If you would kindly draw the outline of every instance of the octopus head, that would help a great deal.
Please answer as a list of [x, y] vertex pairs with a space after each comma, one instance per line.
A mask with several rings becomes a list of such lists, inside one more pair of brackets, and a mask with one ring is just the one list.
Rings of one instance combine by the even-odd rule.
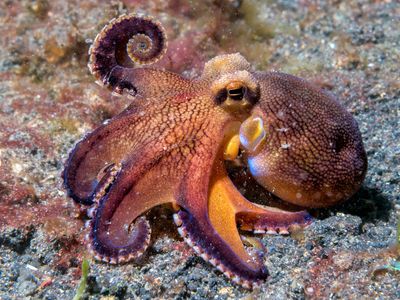
[[367, 165], [367, 160], [360, 133], [356, 121], [332, 95], [309, 82], [291, 75], [275, 72], [251, 72], [249, 63], [240, 54], [220, 55], [205, 64], [203, 79], [211, 82], [210, 89], [214, 103], [229, 113], [237, 115], [241, 123], [238, 135], [229, 140], [225, 150], [225, 159], [235, 159], [239, 147], [243, 148], [250, 172], [260, 184], [283, 200], [305, 207], [326, 207], [345, 201], [358, 190], [365, 176]]

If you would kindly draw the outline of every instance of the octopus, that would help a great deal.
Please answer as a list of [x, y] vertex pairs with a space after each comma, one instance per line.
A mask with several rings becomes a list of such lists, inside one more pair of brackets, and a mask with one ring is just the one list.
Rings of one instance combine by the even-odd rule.
[[359, 188], [365, 176], [367, 160], [357, 122], [330, 93], [303, 79], [275, 71], [265, 72], [253, 71], [250, 64], [239, 53], [219, 55], [205, 63], [202, 75], [194, 79], [188, 79], [179, 74], [149, 66], [158, 60], [166, 51], [167, 39], [162, 25], [152, 18], [135, 15], [123, 15], [107, 24], [95, 39], [89, 51], [89, 69], [99, 83], [118, 95], [132, 99], [130, 105], [118, 115], [105, 122], [78, 142], [70, 154], [63, 173], [64, 184], [69, 196], [77, 203], [86, 207], [89, 218], [87, 240], [89, 250], [96, 259], [113, 264], [120, 264], [139, 258], [150, 244], [151, 228], [146, 215], [153, 207], [161, 205], [170, 206], [178, 232], [200, 257], [214, 266], [235, 283], [250, 289], [261, 284], [269, 275], [261, 256], [246, 249], [238, 229], [259, 233], [289, 234], [293, 229], [307, 226], [313, 220], [306, 211], [289, 211], [252, 203], [244, 197], [230, 179], [225, 164], [227, 160], [242, 160], [254, 179], [267, 190], [284, 201], [306, 208], [328, 207], [349, 199]]

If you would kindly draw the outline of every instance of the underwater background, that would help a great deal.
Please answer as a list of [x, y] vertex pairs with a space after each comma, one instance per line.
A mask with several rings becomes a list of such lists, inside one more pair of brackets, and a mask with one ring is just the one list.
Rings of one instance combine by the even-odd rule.
[[[359, 299], [363, 298], [400, 299], [399, 237], [396, 229], [400, 212], [400, 5], [398, 1], [316, 1], [224, 0], [186, 1], [182, 0], [120, 1], [5, 0], [0, 3], [0, 284], [0, 299], [71, 299], [75, 296], [91, 299], [173, 298], [177, 299], [232, 298], [293, 299], [332, 298]], [[115, 266], [92, 261], [83, 242], [84, 217], [64, 190], [60, 176], [69, 151], [82, 136], [129, 105], [131, 100], [114, 96], [107, 90], [98, 86], [87, 68], [89, 47], [97, 34], [109, 20], [125, 13], [138, 13], [152, 16], [163, 24], [169, 39], [167, 54], [155, 66], [180, 73], [190, 78], [200, 75], [205, 62], [219, 54], [240, 52], [256, 70], [277, 70], [303, 77], [332, 92], [353, 115], [359, 124], [369, 162], [368, 172], [361, 190], [345, 204], [329, 209], [313, 211], [316, 221], [302, 232], [289, 236], [260, 236], [270, 277], [259, 289], [249, 291], [233, 284], [218, 271], [198, 257], [177, 234], [169, 211], [161, 207], [151, 214], [154, 227], [151, 245], [141, 261]], [[87, 276], [82, 276], [82, 262], [90, 264]], [[82, 295], [77, 290], [82, 277], [86, 283]], [[253, 198], [262, 198], [266, 195], [252, 195]]]

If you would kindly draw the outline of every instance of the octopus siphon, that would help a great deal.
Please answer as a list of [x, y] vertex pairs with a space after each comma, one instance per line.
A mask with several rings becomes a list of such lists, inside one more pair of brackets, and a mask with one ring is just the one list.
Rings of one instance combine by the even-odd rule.
[[328, 207], [349, 199], [360, 188], [367, 169], [367, 158], [356, 121], [331, 94], [300, 78], [275, 71], [265, 72], [252, 71], [249, 63], [238, 53], [217, 56], [206, 63], [202, 75], [194, 79], [188, 79], [176, 73], [149, 67], [165, 53], [167, 40], [163, 26], [152, 18], [133, 15], [124, 15], [113, 20], [99, 33], [90, 49], [89, 69], [99, 82], [113, 92], [132, 99], [132, 103], [119, 114], [101, 125], [78, 142], [70, 154], [63, 173], [64, 184], [70, 197], [77, 203], [88, 207], [89, 225], [87, 240], [90, 251], [96, 259], [114, 264], [131, 261], [141, 256], [149, 245], [151, 228], [145, 214], [155, 206], [168, 205], [174, 210], [173, 219], [181, 236], [196, 253], [214, 266], [235, 283], [249, 289], [261, 284], [269, 275], [260, 255], [251, 255], [244, 247], [238, 229], [262, 233], [288, 234], [293, 228], [304, 227], [311, 223], [311, 216], [305, 211], [292, 212], [251, 203], [238, 190], [229, 178], [224, 161], [237, 159], [239, 154], [253, 177], [264, 188], [284, 201], [306, 208]]

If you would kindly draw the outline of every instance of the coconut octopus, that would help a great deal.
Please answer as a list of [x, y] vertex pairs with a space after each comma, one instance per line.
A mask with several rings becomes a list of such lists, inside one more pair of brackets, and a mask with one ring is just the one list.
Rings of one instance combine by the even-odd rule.
[[304, 207], [314, 208], [331, 206], [347, 199], [359, 189], [366, 173], [367, 161], [360, 133], [355, 120], [333, 96], [309, 82], [291, 75], [275, 72], [254, 72], [247, 61], [239, 54], [220, 55], [207, 62], [200, 77], [191, 80], [174, 73], [145, 66], [134, 67], [153, 63], [161, 57], [166, 49], [167, 39], [161, 24], [151, 18], [134, 15], [125, 15], [113, 20], [99, 33], [90, 49], [89, 69], [98, 81], [114, 92], [133, 99], [132, 103], [122, 112], [103, 124], [79, 141], [70, 154], [63, 175], [64, 183], [69, 195], [79, 204], [89, 206], [89, 231], [87, 238], [90, 250], [96, 259], [114, 264], [125, 262], [138, 258], [149, 246], [151, 229], [145, 214], [152, 208], [161, 204], [170, 205], [175, 212], [173, 218], [179, 233], [195, 252], [214, 266], [234, 282], [248, 288], [258, 285], [269, 275], [260, 256], [249, 254], [244, 247], [237, 226], [258, 233], [273, 233], [288, 234], [292, 228], [306, 226], [312, 221], [310, 216], [306, 211], [292, 212], [255, 204], [247, 200], [237, 189], [227, 174], [224, 161], [236, 159], [240, 150], [248, 169], [257, 182], [273, 194], [285, 201]]

